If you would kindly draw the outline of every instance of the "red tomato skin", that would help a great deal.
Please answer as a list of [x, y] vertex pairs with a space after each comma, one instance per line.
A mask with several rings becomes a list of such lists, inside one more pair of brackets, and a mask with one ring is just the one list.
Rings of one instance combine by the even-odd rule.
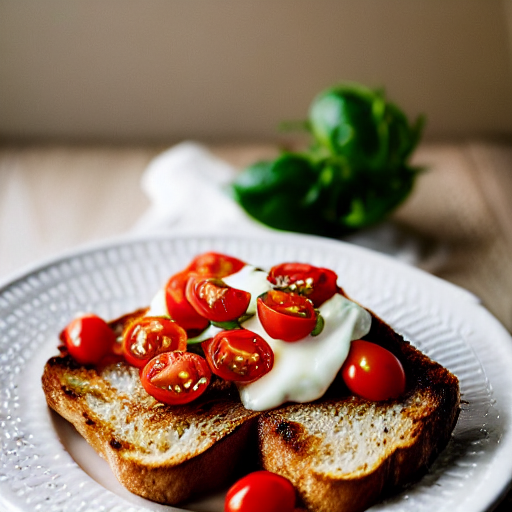
[[186, 288], [186, 297], [188, 301], [197, 312], [199, 314], [211, 321], [218, 322], [224, 322], [234, 320], [242, 316], [246, 311], [251, 299], [251, 294], [245, 291], [230, 287], [217, 278], [192, 277], [188, 280]]
[[[288, 342], [293, 342], [302, 339], [311, 333], [316, 324], [316, 316], [313, 305], [310, 300], [296, 294], [273, 290], [257, 298], [257, 308], [259, 320], [267, 333], [273, 338], [282, 340]], [[279, 305], [279, 301], [273, 299], [282, 297], [301, 308], [306, 316], [302, 317], [285, 313], [283, 308]]]
[[212, 252], [208, 252], [195, 257], [186, 269], [173, 275], [168, 281], [165, 288], [166, 305], [168, 312], [172, 319], [179, 323], [191, 336], [195, 335], [203, 331], [208, 325], [208, 319], [200, 314], [191, 305], [186, 298], [186, 288], [189, 278], [198, 275], [221, 278], [239, 271], [246, 263], [236, 258], [218, 253]]
[[256, 471], [247, 475], [236, 482], [228, 491], [225, 501], [224, 512], [294, 512], [296, 499], [294, 488], [289, 480], [277, 474], [266, 471]]
[[194, 258], [187, 268], [187, 270], [197, 273], [201, 275], [222, 278], [237, 272], [246, 264], [237, 258], [222, 254], [213, 252], [209, 252], [197, 256]]
[[128, 363], [138, 368], [144, 367], [150, 359], [161, 353], [175, 350], [182, 351], [186, 351], [187, 343], [187, 335], [184, 329], [176, 322], [166, 318], [160, 317], [141, 317], [130, 323], [123, 333], [123, 355]]
[[396, 356], [386, 349], [376, 344], [362, 340], [354, 340], [351, 344], [350, 352], [341, 370], [345, 383], [352, 393], [365, 399], [373, 401], [381, 401], [395, 398], [399, 396], [405, 391], [406, 381], [405, 373], [402, 365]]
[[175, 321], [184, 329], [188, 332], [192, 332], [197, 333], [202, 331], [208, 326], [209, 321], [195, 310], [186, 299], [186, 288], [188, 280], [196, 274], [186, 271], [182, 271], [172, 276], [167, 282], [165, 290], [166, 304], [169, 315]]
[[[173, 351], [160, 354], [149, 361], [140, 372], [141, 384], [148, 393], [159, 401], [171, 405], [179, 405], [188, 403], [194, 400], [206, 391], [211, 379], [211, 372], [205, 359], [198, 355], [190, 352]], [[180, 387], [180, 392], [176, 391], [176, 386]]]
[[60, 339], [66, 346], [69, 353], [79, 364], [88, 365], [98, 364], [103, 358], [112, 352], [116, 340], [116, 336], [114, 332], [105, 321], [96, 315], [92, 314], [86, 314], [73, 319], [64, 329], [60, 334]]
[[332, 270], [302, 263], [282, 263], [282, 264], [272, 267], [268, 276], [268, 280], [275, 285], [296, 287], [295, 291], [309, 298], [317, 308], [336, 293], [341, 291], [337, 284], [337, 275]]
[[214, 337], [202, 343], [203, 350], [212, 372], [225, 380], [249, 383], [255, 381], [267, 373], [273, 368], [274, 356], [272, 349], [262, 337], [251, 331], [244, 328], [220, 332]]

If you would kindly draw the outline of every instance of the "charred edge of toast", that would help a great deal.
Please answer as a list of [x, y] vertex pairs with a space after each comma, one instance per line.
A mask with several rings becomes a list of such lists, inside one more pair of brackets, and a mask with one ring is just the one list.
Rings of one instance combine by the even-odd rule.
[[[331, 512], [335, 510], [355, 512], [362, 511], [419, 478], [447, 444], [457, 421], [460, 410], [460, 395], [458, 379], [445, 368], [415, 348], [381, 319], [370, 311], [372, 315], [372, 328], [364, 339], [385, 347], [397, 356], [403, 364], [407, 381], [405, 394], [396, 400], [382, 402], [390, 405], [404, 403], [420, 390], [434, 402], [426, 417], [415, 421], [413, 429], [410, 433], [411, 442], [408, 446], [396, 448], [380, 465], [377, 470], [356, 477], [338, 478], [328, 474], [316, 474], [313, 479], [316, 487], [313, 492], [303, 477], [307, 459], [315, 450], [316, 439], [307, 433], [303, 425], [286, 419], [286, 410], [297, 405], [287, 405], [259, 416], [258, 431], [260, 447], [260, 462], [263, 468], [283, 475], [291, 480], [297, 491], [303, 507], [316, 512]], [[370, 410], [370, 402], [350, 395], [339, 374], [325, 396], [316, 402], [320, 407], [349, 402], [360, 409], [363, 416], [366, 405]], [[269, 439], [270, 453], [266, 455], [264, 445]]]
[[[70, 356], [52, 357], [46, 364], [42, 379], [43, 387], [48, 405], [65, 419], [72, 423], [75, 428], [108, 463], [118, 480], [131, 492], [156, 502], [167, 504], [177, 504], [193, 496], [213, 491], [232, 481], [240, 472], [255, 469], [257, 462], [256, 413], [244, 410], [241, 404], [235, 386], [217, 378], [202, 396], [191, 404], [174, 407], [155, 402], [155, 407], [140, 405], [140, 414], [145, 416], [154, 428], [171, 428], [180, 435], [192, 424], [207, 424], [205, 433], [207, 441], [203, 448], [190, 452], [180, 453], [179, 457], [171, 459], [160, 458], [156, 460], [139, 457], [140, 452], [145, 455], [140, 446], [134, 445], [121, 436], [117, 435], [117, 430], [103, 418], [99, 418], [87, 405], [87, 397], [96, 394], [102, 398], [112, 393], [112, 400], [126, 400], [126, 396], [116, 395], [95, 368], [78, 366]], [[131, 407], [137, 412], [139, 404], [131, 403]], [[229, 414], [236, 408], [243, 410], [234, 415]], [[255, 447], [250, 453], [245, 448], [249, 446]], [[168, 420], [171, 415], [173, 419], [172, 428]], [[203, 430], [198, 435], [203, 436]]]
[[370, 332], [363, 339], [379, 344], [393, 353], [398, 357], [403, 364], [407, 379], [407, 387], [406, 392], [419, 388], [442, 389], [447, 387], [456, 390], [456, 396], [459, 396], [458, 386], [459, 387], [458, 379], [445, 368], [414, 347], [380, 318], [370, 311], [372, 315], [372, 326]]
[[152, 467], [133, 461], [121, 460], [115, 453], [111, 456], [108, 452], [106, 457], [114, 473], [120, 482], [130, 491], [149, 500], [164, 504], [175, 505], [183, 502], [192, 497], [196, 498], [215, 491], [231, 482], [241, 474], [254, 469], [256, 465], [257, 457], [255, 453], [247, 453], [246, 446], [256, 446], [256, 415], [246, 421], [205, 451], [198, 455], [177, 465], [164, 465]]
[[[202, 453], [176, 465], [163, 464], [159, 467], [151, 467], [123, 458], [123, 452], [133, 448], [114, 436], [108, 429], [98, 423], [83, 404], [80, 387], [66, 385], [56, 377], [60, 374], [84, 374], [89, 379], [99, 379], [97, 368], [80, 366], [70, 357], [64, 354], [48, 360], [43, 377], [43, 386], [49, 406], [73, 424], [82, 435], [109, 463], [115, 475], [131, 492], [157, 502], [175, 504], [182, 502], [192, 496], [219, 488], [235, 476], [244, 462], [242, 454], [249, 451], [244, 470], [253, 469], [254, 461], [259, 455], [261, 466], [279, 473], [279, 468], [268, 467], [258, 448], [270, 424], [276, 437], [283, 441], [284, 449], [295, 457], [305, 457], [311, 450], [311, 439], [304, 434], [302, 425], [287, 420], [278, 413], [289, 405], [264, 413], [251, 412], [243, 422], [233, 426], [233, 430]], [[383, 493], [410, 481], [413, 475], [423, 470], [447, 443], [458, 416], [459, 392], [456, 377], [413, 347], [372, 312], [372, 327], [365, 339], [383, 346], [395, 354], [404, 366], [407, 379], [407, 389], [403, 400], [419, 389], [427, 389], [434, 395], [440, 397], [440, 404], [433, 413], [431, 421], [422, 426], [420, 435], [423, 441], [412, 446], [407, 452], [399, 450], [386, 460], [378, 471], [364, 478], [364, 483], [357, 479], [346, 482], [335, 481], [323, 475], [318, 476], [318, 487], [326, 493], [321, 499], [336, 509], [342, 510], [331, 498], [339, 494], [339, 486], [343, 487], [342, 494], [348, 491], [363, 508], [351, 505], [350, 511], [363, 510], [383, 497]], [[164, 406], [158, 409], [158, 414], [208, 415], [218, 401], [226, 401], [240, 406], [237, 390], [233, 384], [214, 378], [208, 390], [198, 400], [187, 406], [174, 407]], [[338, 402], [345, 400], [362, 401], [350, 395], [339, 375], [324, 397], [314, 403]], [[109, 323], [118, 334], [133, 320], [145, 314], [148, 309], [139, 309]], [[295, 484], [301, 499], [313, 510], [323, 510], [315, 505], [299, 483], [289, 474], [284, 474]]]
[[[87, 404], [87, 397], [96, 394], [102, 398], [109, 397], [113, 400], [131, 400], [119, 394], [102, 376], [103, 368], [79, 364], [62, 349], [60, 356], [52, 357], [47, 361], [42, 378], [43, 389], [49, 406], [72, 424], [100, 455], [107, 460], [117, 479], [131, 492], [156, 502], [167, 504], [176, 504], [182, 502], [190, 497], [213, 491], [233, 480], [238, 472], [253, 470], [257, 462], [256, 413], [244, 410], [234, 417], [229, 415], [230, 411], [243, 409], [236, 386], [215, 376], [205, 393], [191, 404], [173, 407], [157, 402], [141, 404], [130, 401], [131, 410], [138, 411], [154, 426], [162, 424], [162, 428], [170, 428], [168, 418], [172, 416], [172, 428], [180, 435], [188, 429], [191, 424], [206, 423], [212, 427], [206, 433], [212, 440], [199, 450], [183, 454], [176, 460], [158, 460], [151, 464], [131, 455], [141, 449], [118, 435], [112, 425], [97, 417]], [[110, 325], [119, 337], [130, 323], [146, 313], [147, 309], [140, 309], [111, 321]], [[216, 422], [222, 422], [222, 432], [216, 429]], [[254, 450], [247, 452], [246, 446], [253, 446]]]

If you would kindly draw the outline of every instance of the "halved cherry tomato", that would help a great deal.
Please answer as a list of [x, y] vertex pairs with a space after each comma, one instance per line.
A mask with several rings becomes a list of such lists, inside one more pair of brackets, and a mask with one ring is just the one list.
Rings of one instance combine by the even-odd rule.
[[184, 329], [175, 322], [169, 319], [161, 317], [143, 317], [137, 319], [129, 325], [123, 334], [123, 351], [126, 361], [133, 366], [140, 368], [144, 367], [147, 362], [155, 356], [161, 353], [175, 350], [182, 351], [186, 351], [187, 343], [187, 335]]
[[277, 290], [272, 290], [260, 296], [257, 300], [257, 307], [259, 319], [266, 332], [274, 339], [280, 339], [284, 341], [296, 341], [303, 338], [312, 332], [316, 324], [316, 316], [313, 304], [310, 300], [300, 295]]
[[395, 398], [404, 393], [406, 381], [405, 373], [402, 365], [396, 356], [386, 349], [376, 344], [362, 340], [356, 340], [351, 343], [350, 352], [341, 370], [343, 378], [348, 388], [356, 395], [368, 400], [377, 401]]
[[246, 264], [242, 261], [234, 257], [212, 252], [208, 252], [200, 255], [193, 259], [189, 266], [184, 270], [173, 275], [168, 281], [165, 288], [166, 305], [169, 315], [185, 329], [190, 336], [194, 336], [202, 331], [208, 326], [208, 322], [207, 318], [199, 314], [190, 304], [186, 298], [186, 289], [187, 283], [190, 277], [198, 275], [222, 278], [238, 271]]
[[198, 313], [190, 304], [187, 300], [185, 292], [188, 280], [195, 274], [187, 271], [182, 271], [172, 276], [167, 283], [165, 290], [166, 304], [169, 315], [174, 320], [184, 329], [191, 334], [195, 334], [200, 332], [206, 328], [209, 324], [208, 319]]
[[337, 275], [331, 270], [301, 263], [284, 263], [279, 265], [272, 267], [268, 276], [268, 280], [279, 287], [286, 288], [290, 291], [303, 295], [310, 299], [316, 307], [318, 307], [340, 290], [337, 284]]
[[223, 254], [212, 252], [208, 252], [195, 257], [187, 268], [187, 270], [203, 275], [222, 278], [237, 272], [246, 264], [244, 262], [236, 258]]
[[262, 337], [252, 331], [244, 329], [235, 329], [227, 331], [222, 331], [212, 338], [206, 341], [202, 345], [205, 355], [212, 372], [226, 380], [245, 382], [252, 382], [270, 371], [273, 367], [274, 357], [272, 349]]
[[199, 314], [214, 322], [224, 322], [237, 319], [245, 313], [249, 304], [251, 297], [251, 293], [231, 287], [224, 283], [221, 279], [215, 278], [194, 277], [189, 279], [186, 289], [186, 297], [188, 301]]
[[207, 388], [211, 378], [211, 372], [205, 359], [198, 355], [190, 352], [173, 351], [160, 354], [149, 361], [144, 367], [140, 375], [142, 385], [149, 394], [161, 402], [171, 405], [178, 405], [188, 403], [199, 397]]
[[80, 364], [96, 364], [100, 362], [102, 358], [111, 352], [116, 340], [115, 333], [103, 319], [93, 314], [86, 314], [76, 318], [69, 323], [60, 334], [60, 339], [66, 346], [70, 355]]
[[225, 501], [224, 512], [293, 512], [295, 508], [296, 497], [294, 488], [290, 481], [283, 477], [274, 473], [267, 471], [255, 471], [247, 475], [239, 480], [228, 490]]

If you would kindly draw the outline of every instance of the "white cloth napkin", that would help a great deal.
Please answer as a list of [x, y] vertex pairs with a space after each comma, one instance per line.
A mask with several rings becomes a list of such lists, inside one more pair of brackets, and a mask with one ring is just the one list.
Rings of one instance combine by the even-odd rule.
[[145, 233], [159, 231], [185, 232], [189, 233], [198, 231], [205, 232], [223, 230], [228, 233], [244, 231], [260, 231], [268, 229], [246, 215], [243, 209], [234, 201], [229, 192], [229, 185], [237, 174], [237, 170], [226, 162], [216, 157], [203, 146], [193, 142], [183, 142], [165, 151], [150, 162], [142, 177], [141, 186], [151, 202], [150, 207], [134, 226], [133, 231], [137, 233]]
[[[202, 145], [194, 142], [183, 142], [167, 150], [152, 160], [143, 174], [141, 185], [151, 202], [151, 206], [133, 227], [133, 233], [151, 233], [169, 231], [174, 233], [215, 232], [223, 231], [224, 233], [275, 231], [249, 217], [230, 195], [229, 186], [238, 171], [228, 163], [216, 157]], [[426, 255], [432, 260], [433, 251], [425, 246], [425, 242], [409, 233], [405, 233], [392, 223], [386, 222], [374, 228], [360, 232], [343, 240], [391, 255], [409, 264], [427, 266]], [[437, 252], [434, 260], [440, 256]]]

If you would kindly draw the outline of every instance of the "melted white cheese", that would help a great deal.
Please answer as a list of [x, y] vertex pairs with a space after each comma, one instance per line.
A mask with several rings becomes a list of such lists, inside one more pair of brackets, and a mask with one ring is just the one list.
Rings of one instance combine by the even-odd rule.
[[170, 316], [168, 311], [165, 294], [165, 289], [160, 289], [155, 295], [151, 301], [149, 310], [146, 312], [146, 316]]
[[251, 265], [246, 265], [238, 272], [222, 279], [227, 285], [237, 289], [240, 289], [251, 293], [251, 299], [247, 311], [248, 314], [256, 314], [257, 308], [257, 300], [258, 296], [272, 289], [272, 285], [267, 279], [268, 273]]
[[[251, 299], [247, 312], [255, 315], [241, 325], [265, 338], [274, 353], [274, 365], [270, 372], [254, 382], [247, 384], [237, 384], [243, 405], [248, 409], [260, 411], [271, 409], [288, 402], [310, 402], [323, 396], [344, 363], [350, 348], [350, 342], [366, 335], [371, 328], [371, 316], [365, 309], [341, 295], [337, 294], [320, 306], [319, 310], [325, 322], [322, 332], [317, 337], [310, 336], [295, 342], [287, 342], [271, 338], [262, 326], [256, 313], [258, 296], [273, 288], [267, 279], [267, 273], [247, 264], [238, 272], [222, 279], [230, 286], [251, 293]], [[169, 316], [163, 288], [154, 296], [147, 314], [157, 316]], [[208, 339], [223, 329], [211, 326], [193, 340], [198, 341]]]
[[243, 327], [257, 333], [268, 342], [274, 353], [274, 364], [272, 370], [256, 381], [248, 384], [238, 385], [242, 402], [247, 409], [261, 411], [271, 409], [289, 401], [302, 403], [312, 401], [323, 396], [341, 368], [348, 354], [351, 341], [362, 337], [369, 332], [371, 324], [371, 315], [363, 308], [338, 293], [318, 308], [325, 321], [324, 330], [317, 337], [309, 336], [296, 342], [287, 342], [271, 338], [266, 332], [256, 315], [244, 323]]

